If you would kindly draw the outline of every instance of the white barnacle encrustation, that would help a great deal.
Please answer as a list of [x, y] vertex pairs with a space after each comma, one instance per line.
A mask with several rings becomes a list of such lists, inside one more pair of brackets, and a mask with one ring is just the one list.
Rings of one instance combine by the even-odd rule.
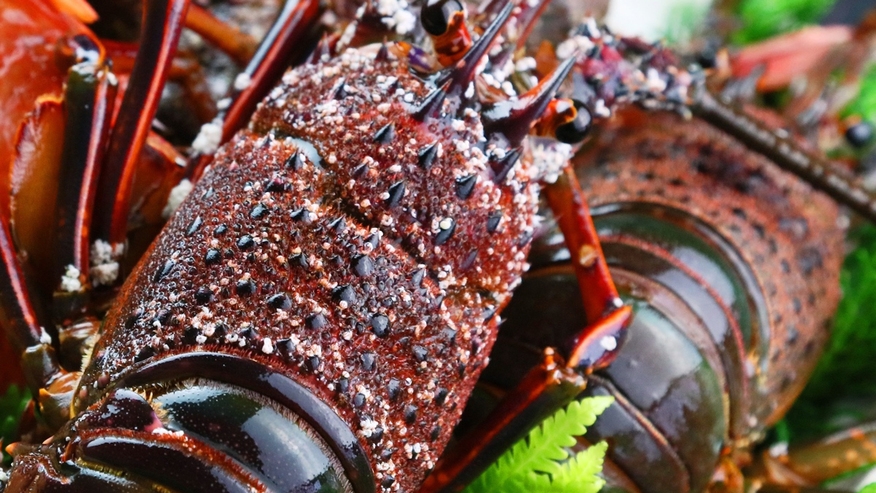
[[68, 265], [63, 276], [62, 276], [60, 285], [62, 290], [66, 292], [76, 292], [82, 289], [82, 285], [80, 279], [81, 272], [74, 265]]
[[119, 273], [119, 265], [118, 260], [124, 252], [124, 244], [118, 244], [114, 246], [104, 240], [98, 239], [92, 245], [90, 252], [90, 264], [89, 275], [94, 286], [109, 285], [117, 280]]
[[531, 164], [528, 168], [530, 174], [529, 178], [533, 180], [541, 180], [547, 183], [554, 183], [557, 179], [573, 155], [573, 146], [550, 139], [535, 137], [529, 137], [525, 142], [525, 148], [523, 159], [529, 160]]
[[215, 153], [221, 143], [222, 135], [222, 127], [223, 123], [221, 119], [217, 117], [213, 121], [206, 123], [201, 127], [200, 131], [192, 143], [192, 150], [197, 153], [207, 155]]
[[187, 179], [182, 179], [171, 191], [168, 197], [167, 202], [162, 211], [162, 217], [165, 219], [169, 219], [183, 201], [187, 197], [194, 187], [191, 181]]

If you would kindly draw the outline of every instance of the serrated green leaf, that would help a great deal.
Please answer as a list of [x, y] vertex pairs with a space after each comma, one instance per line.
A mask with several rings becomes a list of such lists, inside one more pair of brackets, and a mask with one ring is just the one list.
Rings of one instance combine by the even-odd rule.
[[581, 436], [586, 432], [586, 428], [594, 423], [596, 419], [614, 400], [609, 397], [593, 397], [573, 402], [547, 419], [524, 439], [517, 443], [466, 489], [464, 493], [476, 493], [498, 491], [510, 493], [557, 492], [597, 492], [604, 482], [595, 475], [600, 471], [607, 444], [600, 443], [572, 456], [568, 449], [577, 443], [576, 437]]
[[569, 462], [564, 465], [564, 469], [569, 470], [554, 477], [552, 485], [555, 491], [564, 491], [580, 493], [597, 493], [604, 485], [604, 480], [596, 475], [601, 472], [604, 458], [608, 446], [606, 442], [600, 442], [581, 452], [572, 457]]

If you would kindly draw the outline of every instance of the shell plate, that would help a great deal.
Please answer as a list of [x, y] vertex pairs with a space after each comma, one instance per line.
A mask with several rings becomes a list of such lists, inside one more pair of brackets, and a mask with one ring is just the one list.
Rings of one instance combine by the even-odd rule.
[[[758, 304], [762, 304], [760, 322], [756, 321], [744, 353], [751, 367], [750, 373], [728, 378], [749, 378], [753, 393], [751, 407], [745, 421], [758, 423], [748, 433], [759, 433], [783, 416], [805, 383], [829, 334], [830, 322], [840, 296], [838, 277], [842, 258], [844, 236], [835, 202], [787, 172], [777, 169], [768, 159], [741, 148], [736, 141], [709, 127], [681, 124], [668, 115], [650, 115], [645, 125], [633, 123], [628, 129], [608, 129], [601, 135], [597, 153], [579, 156], [581, 160], [592, 159], [597, 165], [583, 173], [582, 183], [592, 185], [591, 202], [595, 207], [606, 203], [643, 202], [679, 209], [709, 225], [738, 251], [759, 286]], [[781, 121], [773, 114], [761, 111], [756, 116], [779, 129]]]
[[[431, 88], [409, 72], [407, 64], [372, 47], [346, 51], [337, 57], [291, 70], [260, 106], [249, 127], [218, 151], [214, 162], [127, 281], [103, 328], [104, 332], [83, 377], [75, 408], [78, 412], [98, 401], [114, 382], [137, 371], [139, 366], [175, 354], [203, 350], [245, 355], [297, 380], [340, 415], [370, 454], [378, 484], [390, 490], [413, 491], [441, 454], [494, 342], [497, 316], [523, 272], [537, 206], [537, 184], [527, 179], [526, 163], [519, 165], [504, 184], [496, 184], [489, 173], [478, 112], [465, 110], [465, 120], [440, 117], [418, 121], [410, 114]], [[476, 181], [469, 193], [459, 193], [458, 179], [474, 176]]]

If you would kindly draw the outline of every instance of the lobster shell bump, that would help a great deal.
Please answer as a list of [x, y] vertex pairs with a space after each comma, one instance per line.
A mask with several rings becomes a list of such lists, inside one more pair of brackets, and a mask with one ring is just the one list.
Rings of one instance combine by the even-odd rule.
[[415, 118], [415, 108], [433, 88], [410, 73], [407, 63], [372, 45], [289, 71], [258, 109], [249, 126], [219, 150], [212, 165], [131, 276], [105, 322], [103, 334], [83, 377], [74, 409], [83, 411], [144, 365], [184, 353], [212, 351], [243, 356], [289, 376], [325, 402], [348, 424], [369, 456], [378, 484], [387, 489], [412, 491], [438, 460], [495, 339], [496, 313], [505, 305], [523, 270], [537, 204], [538, 185], [526, 179], [526, 165], [520, 165], [505, 183], [496, 184], [489, 171], [479, 113], [463, 109], [464, 120], [447, 117]]

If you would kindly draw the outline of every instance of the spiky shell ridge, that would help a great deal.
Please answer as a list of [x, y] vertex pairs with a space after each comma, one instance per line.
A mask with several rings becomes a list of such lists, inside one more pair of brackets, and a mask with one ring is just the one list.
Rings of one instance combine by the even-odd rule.
[[181, 352], [207, 350], [243, 354], [290, 375], [332, 406], [358, 436], [371, 456], [379, 488], [396, 491], [414, 491], [441, 453], [494, 343], [497, 317], [524, 269], [537, 205], [538, 186], [527, 179], [526, 164], [520, 164], [502, 184], [494, 181], [486, 153], [501, 154], [508, 149], [487, 149], [478, 112], [467, 108], [458, 113], [418, 119], [414, 110], [433, 88], [410, 73], [407, 63], [373, 47], [347, 50], [337, 57], [291, 70], [260, 106], [249, 127], [220, 149], [211, 167], [129, 279], [105, 323], [105, 331], [82, 381], [78, 410], [100, 399], [102, 385], [136, 371], [139, 365]]

